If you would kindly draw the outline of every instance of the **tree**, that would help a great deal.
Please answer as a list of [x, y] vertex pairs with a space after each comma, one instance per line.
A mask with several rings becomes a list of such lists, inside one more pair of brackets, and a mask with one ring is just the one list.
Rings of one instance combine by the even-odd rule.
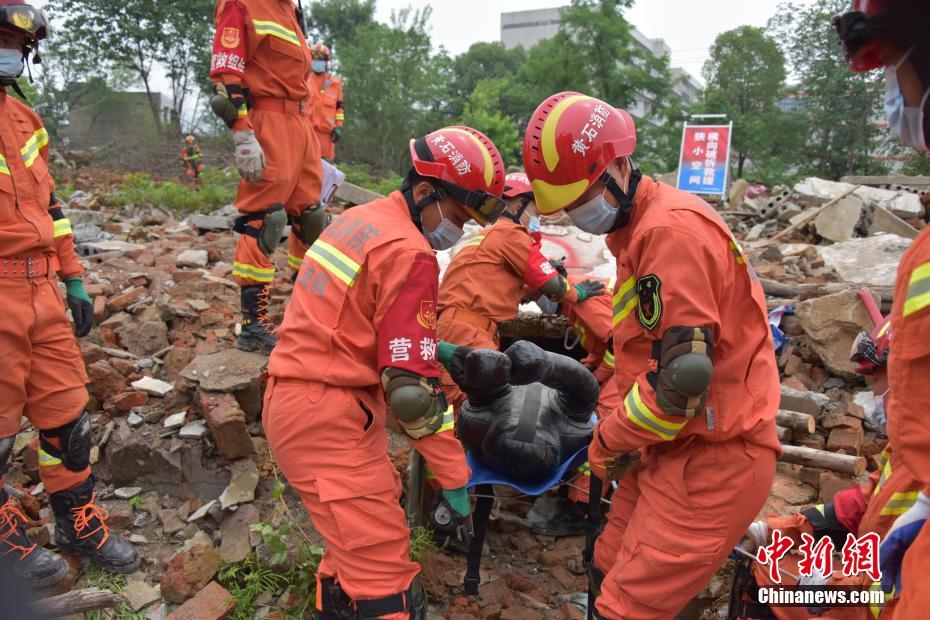
[[451, 66], [452, 76], [448, 83], [447, 112], [452, 117], [461, 116], [466, 103], [481, 80], [503, 80], [512, 79], [526, 60], [526, 51], [521, 47], [509, 50], [498, 42], [479, 42], [471, 45], [467, 51], [454, 59]]
[[58, 30], [59, 48], [62, 58], [78, 67], [85, 76], [108, 76], [113, 69], [128, 71], [147, 93], [156, 127], [162, 127], [161, 111], [153, 96], [152, 81], [158, 67], [163, 66], [171, 83], [173, 115], [178, 119], [182, 118], [188, 94], [205, 79], [202, 61], [199, 65], [195, 58], [208, 52], [213, 32], [212, 16], [215, 4], [214, 0], [185, 0], [181, 2], [168, 2], [156, 0], [51, 0], [48, 6], [49, 12], [66, 17]]
[[786, 121], [785, 114], [778, 107], [778, 102], [784, 95], [786, 72], [784, 55], [774, 40], [766, 35], [762, 28], [743, 26], [718, 35], [710, 51], [710, 56], [704, 66], [703, 74], [707, 85], [704, 94], [704, 107], [707, 112], [725, 113], [732, 119], [734, 126], [731, 144], [737, 159], [736, 177], [742, 177], [748, 157], [764, 162], [777, 154], [773, 149], [776, 137]]
[[882, 117], [883, 76], [879, 73], [852, 73], [848, 68], [831, 22], [833, 16], [849, 9], [848, 0], [817, 0], [811, 5], [800, 5], [790, 2], [783, 3], [767, 27], [773, 39], [781, 42], [790, 65], [790, 73], [798, 78], [795, 94], [801, 115], [807, 127], [807, 138], [796, 159], [802, 172], [833, 179], [846, 175], [882, 174], [886, 169], [875, 157], [882, 147], [885, 136], [878, 122]]
[[505, 166], [514, 165], [521, 166], [522, 158], [522, 143], [519, 126], [510, 118], [501, 112], [501, 99], [503, 92], [512, 83], [505, 79], [486, 79], [478, 82], [464, 107], [462, 124], [478, 129], [488, 136], [501, 153]]
[[[324, 42], [333, 50], [340, 46], [352, 44], [356, 39], [359, 30], [374, 23], [375, 0], [322, 0], [311, 3], [310, 10], [309, 30], [320, 40]], [[340, 62], [338, 55], [335, 59], [336, 63]]]

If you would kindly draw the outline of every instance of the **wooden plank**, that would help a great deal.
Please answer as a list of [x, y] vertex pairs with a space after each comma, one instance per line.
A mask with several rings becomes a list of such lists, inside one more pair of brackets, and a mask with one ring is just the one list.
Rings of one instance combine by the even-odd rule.
[[799, 446], [783, 445], [783, 453], [779, 460], [785, 462], [819, 468], [855, 476], [862, 474], [866, 466], [866, 458], [836, 453]]

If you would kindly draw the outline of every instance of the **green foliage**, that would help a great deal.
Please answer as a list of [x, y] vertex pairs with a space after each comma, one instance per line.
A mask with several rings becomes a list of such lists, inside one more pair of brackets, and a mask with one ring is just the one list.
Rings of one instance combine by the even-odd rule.
[[138, 495], [133, 497], [128, 500], [128, 504], [134, 509], [140, 509], [144, 505], [145, 501], [141, 495]]
[[437, 552], [438, 548], [435, 542], [433, 529], [427, 526], [421, 526], [411, 529], [410, 534], [410, 555], [412, 560], [418, 562], [428, 555]]
[[704, 112], [727, 114], [734, 124], [732, 147], [737, 160], [735, 176], [742, 177], [747, 158], [757, 162], [756, 178], [770, 183], [784, 175], [786, 167], [792, 164], [803, 142], [802, 127], [797, 118], [779, 109], [778, 103], [785, 95], [786, 64], [784, 55], [774, 39], [766, 35], [764, 29], [747, 26], [743, 26], [718, 35], [710, 51], [710, 57], [704, 67], [704, 76], [707, 83], [703, 105]]
[[400, 188], [403, 181], [403, 177], [391, 171], [378, 173], [374, 171], [372, 166], [366, 164], [344, 163], [339, 163], [339, 169], [346, 174], [347, 181], [374, 192], [385, 195]]
[[501, 112], [501, 105], [503, 94], [510, 82], [504, 79], [485, 79], [478, 82], [464, 108], [462, 119], [462, 124], [479, 129], [495, 143], [503, 158], [505, 166], [514, 165], [522, 167], [522, 141], [517, 124]]
[[848, 68], [830, 22], [832, 16], [849, 10], [848, 0], [817, 0], [811, 4], [783, 3], [767, 26], [770, 35], [781, 43], [790, 65], [790, 73], [798, 77], [796, 93], [799, 105], [798, 113], [803, 120], [804, 142], [791, 161], [799, 167], [799, 172], [834, 179], [850, 174], [857, 175], [882, 174], [886, 167], [874, 158], [887, 137], [875, 121], [882, 117], [883, 75], [879, 72], [853, 74]]
[[[92, 564], [85, 574], [83, 581], [83, 587], [95, 587], [108, 590], [116, 594], [120, 595], [127, 585], [125, 576], [109, 573]], [[121, 598], [115, 610], [97, 610], [85, 612], [84, 616], [85, 620], [106, 620], [113, 617], [123, 620], [144, 620], [146, 616], [146, 610], [134, 611], [131, 605], [126, 600]]]
[[[444, 112], [454, 118], [462, 116], [465, 106], [478, 85], [483, 81], [512, 80], [526, 60], [527, 55], [523, 47], [507, 50], [500, 42], [479, 42], [471, 45], [468, 51], [458, 56], [452, 61], [451, 68], [453, 78], [448, 81], [448, 94], [446, 98]], [[500, 109], [506, 115], [512, 111]]]
[[309, 22], [312, 26], [312, 33], [316, 36], [316, 40], [320, 40], [326, 43], [334, 54], [334, 61], [337, 68], [340, 64], [340, 60], [337, 48], [345, 44], [349, 44], [356, 39], [358, 29], [362, 26], [374, 22], [375, 0], [327, 0], [313, 2], [309, 7]]
[[201, 212], [210, 212], [234, 201], [237, 184], [237, 177], [229, 171], [208, 169], [200, 177], [201, 181], [195, 190], [186, 184], [170, 180], [159, 181], [144, 173], [130, 174], [126, 176], [124, 181], [112, 188], [111, 203], [118, 206], [132, 205], [142, 207], [167, 209], [178, 213]]
[[227, 588], [235, 601], [236, 606], [231, 617], [235, 620], [247, 620], [252, 617], [252, 606], [255, 600], [266, 591], [274, 596], [279, 596], [286, 590], [288, 583], [286, 576], [275, 572], [268, 568], [262, 567], [255, 553], [250, 553], [246, 560], [240, 564], [225, 565], [219, 572], [218, 579], [223, 586]]

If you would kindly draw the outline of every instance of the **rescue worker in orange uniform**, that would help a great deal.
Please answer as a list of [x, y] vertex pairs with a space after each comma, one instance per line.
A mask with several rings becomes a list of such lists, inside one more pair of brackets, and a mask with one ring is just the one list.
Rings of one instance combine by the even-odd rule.
[[594, 569], [604, 574], [597, 593], [595, 616], [606, 618], [672, 618], [711, 578], [766, 501], [780, 447], [773, 422], [781, 394], [763, 291], [741, 250], [720, 217], [701, 199], [643, 176], [631, 163], [637, 136], [629, 113], [579, 93], [563, 92], [546, 99], [535, 111], [526, 130], [523, 158], [540, 213], [546, 216], [566, 209], [575, 226], [588, 233], [608, 235], [606, 244], [617, 259], [617, 289], [613, 299], [613, 344], [617, 360], [615, 380], [624, 405], [601, 416], [588, 451], [593, 473], [612, 478], [621, 456], [638, 449], [642, 454], [642, 466], [622, 479], [594, 553]]
[[215, 10], [216, 27], [210, 76], [216, 86], [210, 107], [232, 129], [236, 152], [235, 161], [241, 177], [235, 204], [241, 214], [234, 229], [242, 235], [237, 242], [233, 273], [241, 288], [242, 330], [235, 345], [242, 350], [270, 352], [277, 341], [267, 315], [269, 287], [276, 270], [271, 259], [289, 221], [292, 227], [288, 243], [289, 262], [295, 266], [324, 225], [325, 211], [318, 205], [322, 176], [319, 146], [310, 117], [312, 98], [307, 77], [312, 63], [303, 30], [303, 18], [292, 0], [219, 0]]
[[345, 120], [345, 109], [343, 95], [343, 85], [341, 79], [329, 71], [329, 64], [332, 60], [330, 49], [320, 41], [311, 47], [312, 60], [310, 78], [310, 84], [314, 97], [312, 118], [317, 137], [320, 144], [322, 157], [332, 162], [335, 157], [335, 145], [340, 140]]
[[[468, 240], [452, 260], [445, 272], [439, 291], [439, 319], [437, 330], [441, 340], [474, 349], [499, 349], [498, 323], [516, 318], [520, 301], [524, 296], [524, 286], [556, 302], [567, 299], [572, 301], [603, 294], [604, 284], [595, 280], [587, 280], [572, 287], [542, 253], [539, 238], [533, 236], [528, 227], [538, 228], [532, 193], [524, 173], [511, 173], [506, 176], [504, 195], [508, 207], [498, 222]], [[466, 396], [445, 369], [442, 376], [442, 388], [457, 412]]]
[[[897, 518], [913, 506], [924, 484], [914, 477], [890, 442], [883, 452], [879, 469], [872, 473], [865, 484], [855, 485], [837, 493], [830, 503], [818, 505], [791, 516], [772, 516], [752, 524], [747, 531], [747, 540], [740, 544], [746, 551], [755, 552], [758, 547], [769, 543], [772, 531], [777, 530], [794, 541], [796, 550], [802, 542], [802, 534], [806, 533], [818, 540], [824, 537], [830, 537], [837, 551], [843, 548], [849, 532], [860, 536], [875, 532], [883, 539]], [[872, 377], [876, 406], [871, 418], [886, 432], [884, 404], [889, 395], [887, 363], [892, 334], [890, 317], [873, 329], [871, 334], [862, 333], [853, 352], [853, 360], [858, 362], [858, 373]], [[817, 617], [872, 620], [880, 617], [887, 620], [893, 616], [898, 599], [888, 597], [885, 605], [835, 608], [820, 612]], [[769, 607], [749, 602], [742, 617], [758, 617], [764, 607], [779, 620], [801, 620], [811, 617], [809, 611], [802, 607]], [[880, 582], [873, 583], [867, 574], [844, 578], [837, 567], [828, 581], [829, 585], [855, 586], [861, 589], [880, 589]], [[761, 587], [774, 586], [768, 567], [755, 563], [751, 566], [754, 582]], [[779, 563], [780, 570], [799, 575], [799, 554], [788, 554]], [[795, 585], [792, 577], [782, 572], [782, 585]]]
[[[0, 348], [4, 359], [0, 376], [0, 554], [11, 564], [16, 574], [33, 587], [49, 587], [68, 577], [69, 567], [65, 560], [31, 541], [25, 529], [32, 526], [2, 485], [23, 415], [40, 431], [39, 474], [49, 496], [55, 523], [55, 544], [61, 551], [88, 555], [107, 572], [132, 573], [139, 564], [139, 555], [130, 543], [109, 533], [106, 523], [107, 513], [94, 502], [94, 478], [89, 467], [91, 442], [90, 416], [83, 410], [88, 400], [84, 363], [75, 335], [86, 336], [93, 327], [93, 306], [82, 285], [82, 267], [76, 258], [71, 226], [54, 194], [54, 182], [48, 170], [49, 136], [35, 112], [7, 92], [11, 88], [21, 95], [15, 81], [49, 29], [45, 14], [22, 1], [0, 0], [0, 297], [5, 305], [4, 319], [0, 324]], [[75, 322], [73, 333], [53, 273], [66, 285], [67, 302]]]
[[194, 135], [188, 135], [185, 139], [185, 144], [181, 150], [181, 157], [185, 170], [185, 176], [192, 181], [196, 181], [205, 167], [201, 160], [201, 152]]
[[413, 165], [402, 188], [387, 197], [346, 211], [329, 225], [306, 254], [269, 363], [270, 380], [265, 396], [263, 424], [277, 463], [298, 493], [327, 546], [317, 574], [319, 618], [426, 618], [425, 592], [417, 579], [419, 565], [409, 559], [409, 532], [399, 500], [401, 489], [399, 477], [388, 456], [385, 426], [388, 407], [443, 489], [441, 498], [454, 521], [462, 525], [470, 512], [465, 485], [470, 475], [462, 448], [454, 434], [454, 417], [440, 388], [436, 328], [436, 308], [439, 270], [434, 251], [450, 248], [463, 234], [463, 224], [473, 218], [482, 224], [494, 222], [502, 209], [504, 167], [495, 145], [482, 134], [468, 127], [447, 127], [410, 142]]
[[[901, 461], [926, 487], [918, 496], [913, 506], [896, 520], [881, 548], [882, 589], [900, 597], [895, 614], [903, 618], [923, 617], [930, 606], [930, 488], [930, 430], [925, 417], [930, 401], [926, 380], [930, 366], [930, 231], [924, 230], [913, 242], [902, 258], [898, 272], [891, 318], [894, 340], [888, 364], [890, 394], [887, 405], [889, 439]], [[930, 150], [930, 42], [925, 35], [930, 23], [930, 6], [922, 0], [855, 0], [852, 11], [833, 19], [852, 71], [861, 72], [885, 68], [885, 109], [890, 128], [909, 146], [925, 151]]]

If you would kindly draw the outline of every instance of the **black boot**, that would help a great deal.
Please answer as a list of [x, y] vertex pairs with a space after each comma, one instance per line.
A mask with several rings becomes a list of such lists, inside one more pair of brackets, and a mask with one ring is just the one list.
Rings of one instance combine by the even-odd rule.
[[260, 350], [269, 355], [277, 342], [277, 337], [274, 333], [274, 327], [268, 319], [269, 290], [267, 286], [261, 285], [253, 285], [241, 287], [242, 330], [237, 339], [236, 346], [239, 350], [250, 351]]
[[54, 553], [32, 542], [25, 529], [29, 521], [5, 490], [0, 489], [0, 553], [10, 564], [15, 575], [28, 585], [40, 589], [56, 585], [68, 575], [69, 567], [66, 561]]
[[119, 536], [111, 535], [105, 523], [109, 513], [94, 503], [93, 489], [94, 481], [92, 476], [73, 489], [50, 494], [50, 499], [56, 523], [55, 543], [63, 551], [71, 553], [89, 555], [103, 570], [113, 573], [127, 574], [136, 570], [141, 562], [138, 553], [133, 545]]

